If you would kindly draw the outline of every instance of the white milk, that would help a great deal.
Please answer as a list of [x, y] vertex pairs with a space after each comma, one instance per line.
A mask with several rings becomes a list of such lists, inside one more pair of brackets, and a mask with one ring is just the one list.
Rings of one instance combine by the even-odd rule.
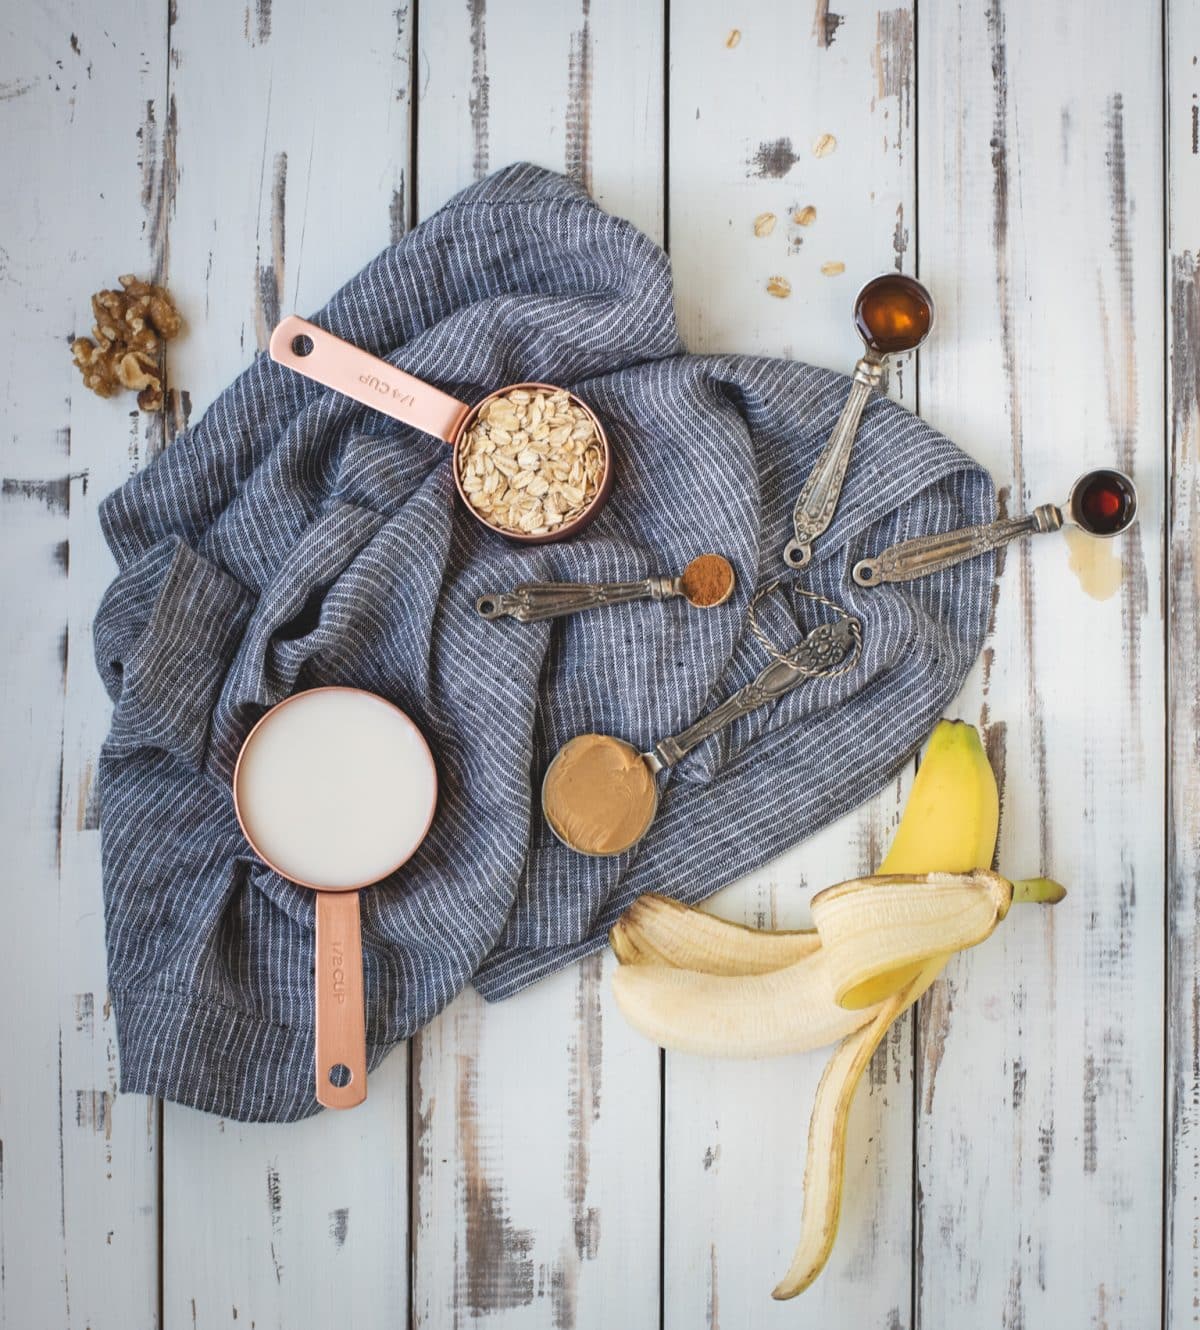
[[429, 752], [417, 728], [408, 718], [374, 695], [351, 690], [324, 689], [299, 694], [269, 716], [246, 743], [236, 777], [236, 795], [244, 829], [259, 854], [285, 875], [313, 886], [329, 888], [368, 884], [387, 874], [419, 845], [429, 825], [436, 799], [436, 774]]

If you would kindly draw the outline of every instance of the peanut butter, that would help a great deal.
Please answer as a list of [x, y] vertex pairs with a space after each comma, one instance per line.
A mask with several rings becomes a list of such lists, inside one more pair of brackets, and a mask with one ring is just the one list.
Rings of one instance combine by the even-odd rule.
[[613, 855], [629, 848], [644, 834], [655, 813], [657, 794], [653, 775], [635, 749], [618, 739], [598, 734], [582, 734], [566, 743], [548, 769], [542, 791], [543, 810], [555, 833], [574, 850], [593, 855]]

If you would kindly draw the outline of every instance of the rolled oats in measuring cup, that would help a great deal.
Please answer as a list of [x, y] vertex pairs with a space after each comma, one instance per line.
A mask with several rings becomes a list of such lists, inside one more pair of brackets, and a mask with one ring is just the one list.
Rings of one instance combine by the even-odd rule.
[[275, 328], [268, 347], [272, 360], [406, 424], [440, 438], [452, 447], [454, 483], [466, 507], [483, 525], [515, 542], [542, 543], [565, 539], [583, 530], [596, 516], [611, 491], [613, 473], [611, 449], [603, 425], [589, 406], [567, 389], [539, 382], [520, 383], [497, 389], [473, 407], [302, 319], [290, 315]]

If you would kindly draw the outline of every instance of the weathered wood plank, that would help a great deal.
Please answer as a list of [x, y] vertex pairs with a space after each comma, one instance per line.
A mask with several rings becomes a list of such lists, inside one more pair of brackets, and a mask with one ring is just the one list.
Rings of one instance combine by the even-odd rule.
[[353, 1112], [327, 1113], [286, 1126], [244, 1125], [204, 1117], [185, 1109], [170, 1109], [164, 1132], [164, 1324], [168, 1327], [278, 1326], [279, 1330], [340, 1325], [367, 1330], [404, 1324], [408, 1299], [407, 1057], [401, 1047], [372, 1076], [367, 1101]]
[[83, 389], [67, 349], [69, 334], [91, 330], [90, 294], [131, 268], [153, 268], [160, 238], [142, 189], [161, 145], [160, 120], [166, 81], [166, 16], [161, 7], [137, 2], [104, 17], [84, 6], [64, 6], [51, 24], [37, 7], [7, 12], [0, 27], [0, 173], [0, 370], [6, 427], [0, 443], [0, 526], [5, 540], [0, 602], [7, 643], [0, 661], [0, 694], [5, 699], [0, 742], [0, 810], [7, 871], [0, 902], [0, 1041], [7, 1062], [0, 1104], [0, 1325], [147, 1328], [156, 1320], [158, 1123], [155, 1103], [116, 1095], [115, 1038], [106, 991], [98, 838], [92, 777], [108, 708], [91, 660], [90, 617], [111, 568], [95, 524], [96, 498], [122, 479], [162, 434], [158, 423], [142, 424], [131, 402], [102, 402]]
[[[659, 1061], [658, 1052], [628, 1030], [610, 1002], [607, 963], [595, 958], [544, 981], [525, 994], [493, 1007], [468, 991], [414, 1041], [414, 1324], [437, 1330], [447, 1325], [595, 1327], [659, 1325]], [[419, 211], [423, 217], [472, 179], [520, 158], [571, 172], [606, 206], [661, 235], [663, 23], [657, 10], [627, 1], [602, 5], [541, 6], [536, 15], [513, 0], [476, 0], [469, 5], [423, 7], [420, 18]]]
[[[912, 7], [846, 9], [845, 14], [759, 2], [732, 10], [694, 0], [671, 7], [670, 242], [683, 338], [692, 351], [745, 351], [794, 356], [849, 372], [861, 349], [850, 319], [854, 295], [864, 280], [894, 266], [912, 270], [914, 184]], [[666, 1327], [777, 1324], [781, 1314], [768, 1295], [789, 1262], [799, 1231], [808, 1118], [828, 1051], [758, 1063], [726, 1063], [667, 1056], [665, 1320]], [[905, 1019], [879, 1052], [852, 1114], [841, 1238], [821, 1281], [787, 1310], [789, 1325], [907, 1325], [910, 1302], [912, 1032]], [[877, 799], [713, 900], [714, 912], [758, 926], [791, 927], [805, 923], [811, 891], [877, 867], [902, 803], [902, 781]], [[915, 398], [911, 368], [902, 361], [892, 372], [892, 393], [911, 407]], [[785, 277], [792, 295], [775, 299], [765, 288], [771, 276]], [[755, 219], [770, 212], [777, 220], [769, 235], [755, 235]]]
[[538, 1327], [656, 1326], [658, 1322], [659, 1139], [659, 1054], [624, 1025], [609, 996], [611, 958], [593, 957], [496, 1006], [488, 1006], [472, 991], [463, 994], [414, 1042], [413, 1198], [415, 1265], [414, 1325], [432, 1327], [470, 1323]]
[[1004, 779], [1000, 869], [1022, 876], [1042, 869], [1066, 882], [1073, 894], [1052, 913], [1016, 909], [988, 945], [956, 958], [921, 1006], [919, 1059], [917, 1325], [961, 1324], [1150, 1326], [1160, 1321], [1163, 980], [1163, 726], [1161, 584], [1163, 473], [1160, 33], [1157, 14], [1116, 3], [976, 6], [929, 0], [919, 24], [921, 273], [941, 300], [942, 325], [921, 366], [922, 413], [990, 465], [1013, 510], [1063, 497], [1077, 472], [1106, 462], [1136, 474], [1144, 502], [1138, 528], [1101, 556], [1119, 558], [1118, 587], [1108, 599], [1090, 599], [1069, 566], [1077, 547], [1057, 536], [1009, 550], [991, 642], [961, 710], [981, 720]]
[[[198, 413], [244, 366], [282, 313], [313, 310], [406, 226], [410, 115], [410, 30], [407, 6], [385, 12], [365, 4], [226, 7], [178, 1], [171, 30], [171, 95], [178, 179], [169, 206], [169, 277], [190, 326], [170, 358], [177, 424]], [[226, 1327], [237, 1314], [238, 1323], [290, 1327], [341, 1322], [368, 1329], [402, 1322], [408, 1295], [407, 1055], [399, 1048], [372, 1078], [367, 1105], [346, 1115], [326, 1114], [301, 1125], [246, 1128], [168, 1104], [164, 1115], [164, 1306], [166, 1327]]]
[[1192, 4], [1167, 4], [1167, 172], [1169, 469], [1166, 600], [1168, 619], [1168, 705], [1167, 876], [1168, 964], [1167, 1101], [1165, 1326], [1180, 1327], [1200, 1322], [1200, 946], [1200, 575], [1200, 276], [1200, 241], [1194, 225], [1200, 209], [1200, 15]]

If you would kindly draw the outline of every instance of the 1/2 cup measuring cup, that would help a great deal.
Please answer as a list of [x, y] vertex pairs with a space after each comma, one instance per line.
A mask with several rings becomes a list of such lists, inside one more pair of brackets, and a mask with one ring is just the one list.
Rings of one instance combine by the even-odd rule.
[[[268, 350], [273, 361], [382, 413], [442, 440], [454, 449], [452, 469], [456, 487], [465, 507], [482, 525], [512, 541], [533, 545], [562, 540], [578, 534], [596, 517], [611, 491], [613, 480], [613, 455], [604, 427], [592, 408], [571, 392], [540, 382], [511, 384], [494, 391], [472, 406], [397, 368], [294, 314], [283, 319], [273, 331]], [[472, 503], [464, 482], [464, 457], [469, 433], [490, 403], [517, 390], [546, 394], [565, 391], [571, 403], [593, 424], [602, 459], [597, 489], [582, 512], [547, 531], [531, 533], [491, 523]]]
[[266, 712], [244, 740], [232, 779], [237, 821], [256, 856], [281, 877], [315, 892], [315, 1094], [322, 1106], [347, 1109], [364, 1101], [367, 1090], [366, 1051], [359, 892], [396, 872], [419, 847], [432, 821], [437, 798], [437, 773], [428, 745], [412, 720], [390, 702], [372, 693], [350, 687], [324, 687], [293, 695]]

